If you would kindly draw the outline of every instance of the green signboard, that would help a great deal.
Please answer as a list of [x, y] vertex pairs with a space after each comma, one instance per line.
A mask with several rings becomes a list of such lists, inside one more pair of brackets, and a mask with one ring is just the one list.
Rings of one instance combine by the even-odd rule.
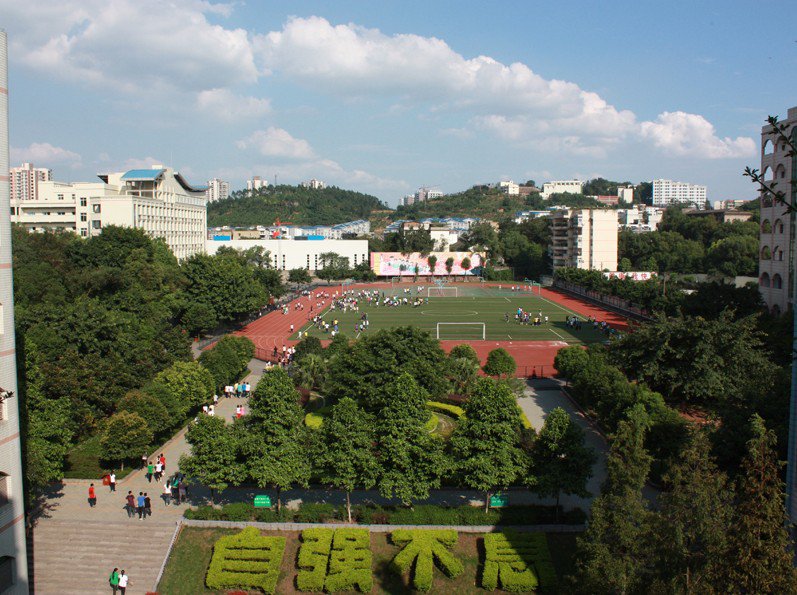
[[254, 498], [254, 508], [258, 508], [262, 507], [269, 508], [271, 507], [271, 501], [270, 496], [266, 495], [256, 495]]
[[498, 493], [492, 496], [489, 503], [491, 508], [501, 508], [509, 506], [509, 496], [507, 495]]

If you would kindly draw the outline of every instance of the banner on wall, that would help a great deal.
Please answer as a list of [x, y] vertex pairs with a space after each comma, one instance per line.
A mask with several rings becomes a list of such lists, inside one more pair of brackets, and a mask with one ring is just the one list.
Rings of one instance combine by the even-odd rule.
[[[416, 253], [404, 254], [397, 252], [371, 252], [370, 257], [371, 268], [376, 275], [389, 277], [398, 276], [416, 276], [416, 266], [418, 276], [427, 276], [431, 275], [440, 276], [480, 276], [485, 260], [484, 253], [460, 252], [434, 252], [427, 254]], [[437, 259], [434, 271], [429, 267], [428, 259], [433, 254]], [[449, 258], [453, 258], [453, 264], [450, 274], [446, 268], [446, 262]], [[463, 268], [462, 264], [464, 259], [469, 259], [469, 267]]]
[[613, 272], [604, 272], [603, 275], [606, 279], [628, 279], [636, 281], [647, 281], [657, 276], [657, 272], [624, 272], [617, 271]]

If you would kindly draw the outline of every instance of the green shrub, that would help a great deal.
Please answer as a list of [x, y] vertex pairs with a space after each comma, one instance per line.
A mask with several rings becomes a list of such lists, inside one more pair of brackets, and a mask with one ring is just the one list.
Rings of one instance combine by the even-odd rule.
[[303, 543], [300, 547], [297, 564], [299, 568], [296, 581], [298, 589], [304, 591], [323, 591], [326, 574], [328, 559], [333, 537], [333, 529], [317, 528], [303, 530], [301, 535]]
[[335, 518], [336, 510], [334, 505], [326, 503], [307, 503], [301, 505], [298, 511], [294, 514], [296, 522], [319, 523], [323, 523]]
[[404, 546], [396, 555], [391, 563], [392, 570], [400, 574], [406, 571], [414, 565], [415, 570], [412, 579], [413, 586], [416, 590], [425, 592], [430, 590], [432, 586], [434, 562], [449, 577], [455, 577], [462, 573], [464, 569], [461, 561], [455, 557], [448, 549], [457, 543], [458, 537], [457, 531], [451, 530], [397, 530], [392, 532], [391, 539], [395, 544]]
[[537, 587], [552, 588], [556, 586], [556, 575], [551, 559], [545, 534], [541, 533], [491, 533], [484, 536], [485, 556], [484, 570], [482, 574], [482, 587], [490, 591], [498, 587], [499, 583], [502, 589], [509, 592], [533, 592]]
[[305, 415], [304, 422], [307, 427], [311, 429], [316, 430], [320, 429], [323, 423], [323, 416], [318, 414], [317, 412], [310, 412]]
[[201, 506], [195, 509], [187, 509], [184, 513], [184, 517], [188, 519], [201, 520], [221, 520], [221, 511], [210, 505], [204, 505], [206, 506]]
[[369, 532], [364, 529], [337, 529], [313, 528], [302, 532], [302, 545], [299, 552], [298, 560], [299, 572], [297, 576], [297, 587], [304, 591], [323, 591], [332, 592], [358, 590], [366, 593], [372, 589], [373, 583], [371, 567], [372, 563]]
[[230, 521], [248, 521], [252, 519], [254, 515], [254, 508], [252, 504], [241, 502], [234, 503], [230, 503], [224, 506], [221, 511], [221, 518]]
[[227, 335], [218, 341], [211, 349], [203, 351], [198, 360], [211, 374], [218, 390], [241, 379], [245, 375], [247, 367], [255, 352], [255, 347], [251, 340], [246, 337]]
[[255, 520], [259, 522], [289, 522], [293, 520], [293, 513], [285, 509], [278, 511], [274, 509], [266, 508], [255, 509]]
[[437, 410], [449, 414], [454, 417], [458, 419], [464, 416], [464, 409], [458, 406], [440, 402], [436, 401], [427, 401], [426, 404], [430, 409]]
[[438, 416], [432, 413], [428, 421], [424, 425], [425, 431], [430, 433], [434, 431], [438, 426], [439, 420]]
[[286, 537], [265, 537], [260, 535], [258, 530], [252, 527], [248, 527], [238, 534], [220, 538], [214, 545], [212, 558], [207, 573], [205, 581], [208, 588], [219, 590], [238, 588], [251, 589], [259, 589], [268, 594], [275, 592], [286, 543]]

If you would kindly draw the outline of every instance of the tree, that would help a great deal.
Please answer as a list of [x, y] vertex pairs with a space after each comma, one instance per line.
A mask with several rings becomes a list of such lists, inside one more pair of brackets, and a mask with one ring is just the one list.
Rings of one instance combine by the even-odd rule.
[[721, 239], [711, 244], [706, 255], [707, 268], [709, 272], [714, 272], [731, 277], [743, 275], [757, 276], [758, 267], [759, 245], [758, 238], [744, 235], [737, 235]]
[[663, 479], [670, 489], [661, 494], [651, 536], [651, 546], [656, 553], [659, 580], [669, 593], [722, 592], [723, 566], [732, 511], [732, 490], [724, 473], [719, 471], [710, 454], [711, 446], [705, 431], [694, 430], [687, 445]]
[[295, 284], [299, 285], [304, 284], [309, 284], [311, 281], [311, 277], [309, 273], [306, 269], [300, 268], [294, 268], [289, 271], [288, 277], [288, 281]]
[[190, 410], [210, 401], [214, 393], [215, 383], [212, 373], [197, 362], [175, 362], [172, 366], [156, 375], [152, 382], [144, 390], [158, 398], [169, 413], [173, 422], [178, 422], [185, 418]]
[[513, 357], [503, 348], [499, 347], [489, 352], [483, 369], [485, 373], [491, 376], [498, 376], [502, 378], [510, 377], [516, 370], [516, 363]]
[[471, 261], [469, 257], [464, 257], [466, 258], [463, 258], [460, 265], [463, 270], [467, 273], [468, 269], [469, 271], [471, 267]]
[[779, 470], [783, 463], [779, 462], [774, 449], [776, 442], [775, 433], [766, 428], [762, 419], [756, 415], [750, 421], [753, 436], [748, 443], [748, 452], [742, 463], [742, 473], [737, 482], [737, 502], [732, 521], [724, 571], [729, 587], [749, 593], [792, 593], [797, 591], [797, 573], [793, 565], [792, 543], [787, 530], [787, 518], [785, 512], [785, 493]]
[[466, 486], [485, 493], [485, 511], [489, 510], [490, 494], [496, 489], [510, 485], [527, 467], [523, 451], [519, 446], [522, 428], [514, 395], [506, 384], [483, 378], [477, 380], [471, 395], [465, 406], [465, 417], [461, 418], [451, 438], [452, 454], [457, 470]]
[[294, 361], [298, 362], [300, 360], [304, 357], [311, 354], [319, 355], [323, 355], [324, 349], [319, 338], [314, 336], [306, 336], [295, 345]]
[[622, 595], [644, 591], [645, 571], [648, 553], [645, 538], [651, 517], [641, 493], [650, 467], [651, 457], [643, 448], [644, 437], [648, 424], [647, 416], [641, 406], [637, 405], [629, 410], [626, 418], [618, 424], [618, 429], [612, 441], [607, 463], [607, 477], [600, 496], [594, 500], [591, 511], [591, 518], [586, 531], [578, 540], [577, 562], [574, 588], [583, 593], [616, 593]]
[[218, 322], [214, 308], [206, 303], [191, 303], [182, 315], [182, 324], [191, 336], [199, 336], [217, 326]]
[[115, 462], [121, 462], [123, 467], [125, 461], [138, 459], [151, 443], [153, 436], [145, 420], [141, 418], [138, 414], [122, 411], [111, 416], [107, 421], [100, 439], [100, 443], [103, 459]]
[[425, 393], [408, 373], [403, 373], [392, 382], [383, 388], [385, 406], [379, 413], [376, 424], [376, 457], [380, 467], [378, 482], [379, 494], [386, 498], [396, 498], [406, 505], [410, 505], [412, 501], [428, 499], [430, 490], [440, 487], [440, 479], [447, 469], [442, 442], [427, 432], [423, 426], [429, 414], [425, 407]]
[[374, 454], [373, 419], [351, 399], [345, 397], [336, 404], [320, 429], [313, 460], [321, 482], [346, 492], [346, 503], [348, 522], [352, 522], [350, 494], [356, 488], [370, 489], [375, 483], [379, 470]]
[[453, 269], [454, 262], [454, 258], [452, 257], [448, 257], [445, 262], [445, 268], [447, 272], [448, 276], [450, 276]]
[[570, 346], [559, 349], [554, 360], [554, 366], [560, 375], [568, 379], [572, 379], [578, 372], [582, 371], [589, 361], [590, 357], [587, 351], [580, 346]]
[[277, 493], [277, 509], [281, 510], [281, 492], [296, 484], [307, 487], [310, 476], [310, 463], [308, 455], [309, 437], [303, 421], [304, 413], [299, 403], [298, 394], [291, 380], [282, 368], [274, 368], [264, 373], [251, 399], [250, 411], [241, 427], [241, 452], [246, 461], [246, 467], [249, 475], [256, 485], [262, 488], [273, 487]]
[[548, 415], [532, 447], [530, 478], [532, 478], [532, 490], [543, 497], [556, 497], [556, 513], [558, 521], [560, 497], [562, 493], [576, 495], [584, 498], [590, 495], [586, 487], [587, 482], [592, 475], [592, 468], [596, 460], [596, 456], [593, 450], [585, 445], [584, 432], [561, 407], [556, 407]]
[[243, 337], [231, 335], [225, 335], [212, 348], [201, 352], [198, 362], [209, 371], [213, 377], [218, 390], [241, 379], [247, 372], [249, 364], [255, 353], [254, 343], [247, 337]]
[[229, 485], [239, 485], [245, 476], [245, 472], [238, 459], [238, 450], [237, 437], [232, 425], [226, 425], [224, 418], [212, 416], [200, 416], [189, 428], [186, 434], [186, 440], [191, 446], [191, 453], [180, 457], [179, 466], [181, 471], [211, 490], [211, 503], [215, 492], [224, 490]]
[[449, 353], [449, 359], [455, 359], [464, 358], [476, 363], [474, 364], [480, 365], [480, 360], [475, 350], [470, 344], [465, 343], [453, 346]]
[[321, 354], [309, 353], [296, 362], [292, 368], [292, 375], [297, 385], [308, 390], [311, 390], [322, 385], [327, 372], [328, 366]]
[[145, 420], [149, 428], [156, 436], [165, 430], [169, 428], [173, 420], [170, 420], [167, 411], [159, 400], [150, 394], [137, 390], [132, 390], [127, 393], [123, 399], [119, 402], [118, 411], [125, 411], [138, 414], [141, 418]]
[[432, 254], [427, 257], [427, 262], [430, 272], [430, 276], [434, 276], [438, 259], [436, 255]]
[[465, 357], [453, 358], [449, 357], [448, 364], [448, 378], [453, 387], [455, 392], [459, 394], [469, 394], [474, 381], [477, 379], [480, 368], [478, 361], [474, 362], [472, 359]]

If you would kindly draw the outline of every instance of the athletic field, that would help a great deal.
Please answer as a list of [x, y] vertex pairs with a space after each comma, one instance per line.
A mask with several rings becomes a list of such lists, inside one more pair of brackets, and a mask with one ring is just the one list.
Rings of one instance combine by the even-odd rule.
[[[606, 336], [586, 322], [585, 317], [536, 293], [513, 291], [509, 288], [477, 286], [469, 287], [465, 286], [447, 287], [442, 290], [434, 286], [423, 285], [425, 289], [418, 291], [419, 285], [405, 283], [380, 290], [380, 304], [382, 294], [408, 299], [409, 304], [400, 306], [368, 305], [364, 299], [358, 299], [359, 312], [330, 310], [328, 300], [323, 315], [324, 321], [329, 323], [331, 332], [334, 320], [338, 320], [338, 331], [350, 337], [354, 337], [386, 328], [412, 325], [427, 331], [442, 340], [478, 341], [483, 339], [497, 341], [564, 341], [570, 344], [592, 343], [606, 340]], [[542, 311], [542, 317], [548, 316], [549, 321], [538, 326], [531, 324], [521, 324], [514, 318], [518, 308], [530, 313], [532, 321]], [[330, 339], [332, 335], [308, 323], [297, 330], [322, 339]], [[576, 330], [565, 323], [568, 316], [578, 316], [583, 321], [582, 330]], [[366, 312], [370, 325], [366, 331], [359, 332], [354, 329]], [[416, 306], [411, 305], [416, 296], [423, 298], [423, 304]], [[299, 336], [295, 333], [290, 338], [295, 339]], [[307, 307], [304, 312], [309, 315]]]

